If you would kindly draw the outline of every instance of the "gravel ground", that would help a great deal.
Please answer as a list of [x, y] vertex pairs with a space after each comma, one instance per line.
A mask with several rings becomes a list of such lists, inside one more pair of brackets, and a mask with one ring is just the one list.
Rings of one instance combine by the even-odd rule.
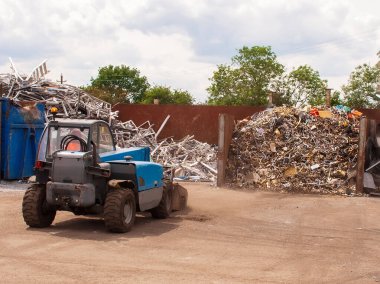
[[5, 192], [22, 191], [26, 190], [30, 185], [27, 183], [23, 181], [5, 181], [1, 180], [0, 183], [0, 192]]
[[374, 283], [380, 281], [380, 221], [380, 199], [364, 197], [349, 197], [288, 194], [220, 189], [201, 184], [184, 184], [189, 192], [189, 207], [186, 211], [174, 214], [167, 220], [154, 220], [147, 214], [139, 214], [132, 232], [125, 234], [111, 234], [106, 231], [102, 219], [77, 216], [67, 212], [59, 212], [52, 226], [45, 229], [30, 229], [23, 222], [21, 211], [22, 195], [26, 185], [1, 185], [0, 192], [0, 273], [2, 283], [155, 283]]

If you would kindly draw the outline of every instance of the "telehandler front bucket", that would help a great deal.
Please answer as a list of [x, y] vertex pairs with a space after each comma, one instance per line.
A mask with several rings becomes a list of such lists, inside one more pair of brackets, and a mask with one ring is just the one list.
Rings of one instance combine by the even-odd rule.
[[184, 210], [185, 209], [187, 205], [188, 193], [186, 189], [182, 186], [177, 183], [175, 183], [174, 185], [173, 183], [172, 200], [172, 209], [173, 211], [177, 211]]

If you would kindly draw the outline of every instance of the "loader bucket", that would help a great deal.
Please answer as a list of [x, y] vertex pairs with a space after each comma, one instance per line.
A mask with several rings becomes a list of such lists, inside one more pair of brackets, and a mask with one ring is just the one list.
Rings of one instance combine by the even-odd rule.
[[176, 183], [177, 184], [173, 184], [172, 199], [172, 210], [175, 211], [183, 210], [185, 209], [187, 205], [188, 193], [186, 189], [182, 186]]

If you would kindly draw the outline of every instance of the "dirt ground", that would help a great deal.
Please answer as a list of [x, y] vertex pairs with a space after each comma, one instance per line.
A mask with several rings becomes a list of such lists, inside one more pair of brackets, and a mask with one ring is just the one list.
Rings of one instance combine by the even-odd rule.
[[21, 213], [22, 190], [0, 190], [0, 283], [139, 283], [143, 282], [166, 283], [328, 283], [380, 283], [380, 199], [364, 197], [346, 197], [284, 194], [220, 189], [203, 184], [184, 184], [189, 192], [189, 210], [179, 213], [166, 220], [155, 220], [140, 214], [132, 231], [126, 234], [111, 234], [106, 232], [102, 220], [97, 218], [79, 217], [67, 212], [59, 212], [52, 227], [45, 229], [30, 229], [24, 224]]

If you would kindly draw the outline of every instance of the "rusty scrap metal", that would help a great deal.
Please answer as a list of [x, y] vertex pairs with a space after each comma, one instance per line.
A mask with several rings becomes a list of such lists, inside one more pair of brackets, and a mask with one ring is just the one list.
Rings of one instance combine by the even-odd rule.
[[353, 180], [357, 160], [359, 128], [359, 123], [357, 119], [348, 120], [346, 114], [334, 109], [327, 109], [331, 114], [331, 118], [323, 118], [310, 115], [307, 111], [289, 107], [277, 107], [277, 108], [265, 110], [237, 123], [233, 135], [232, 143], [230, 148], [226, 174], [227, 181], [233, 186], [248, 187], [291, 192], [301, 192], [346, 194], [355, 192], [355, 184]]

